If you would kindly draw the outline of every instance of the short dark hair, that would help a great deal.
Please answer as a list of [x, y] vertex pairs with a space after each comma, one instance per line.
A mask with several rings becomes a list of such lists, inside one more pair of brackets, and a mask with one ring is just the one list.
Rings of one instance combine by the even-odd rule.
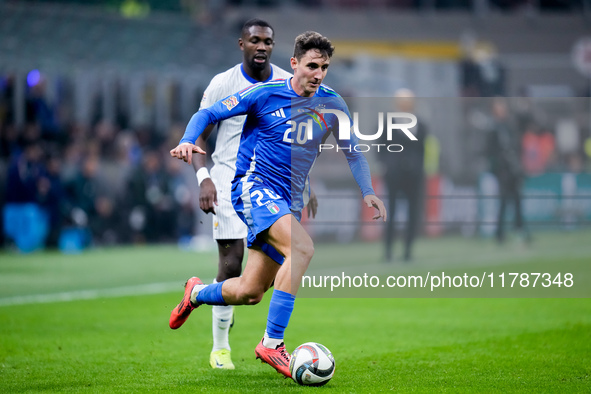
[[334, 47], [330, 41], [325, 37], [318, 33], [313, 31], [306, 31], [296, 37], [295, 41], [294, 52], [294, 57], [298, 60], [302, 59], [301, 58], [308, 50], [313, 49], [320, 51], [322, 55], [328, 57], [328, 58], [332, 57], [334, 51]]
[[250, 27], [255, 26], [263, 27], [267, 27], [270, 28], [274, 36], [274, 30], [272, 26], [267, 22], [261, 19], [256, 18], [252, 18], [252, 19], [247, 20], [244, 24], [241, 30], [241, 34], [242, 36], [246, 36], [249, 32]]

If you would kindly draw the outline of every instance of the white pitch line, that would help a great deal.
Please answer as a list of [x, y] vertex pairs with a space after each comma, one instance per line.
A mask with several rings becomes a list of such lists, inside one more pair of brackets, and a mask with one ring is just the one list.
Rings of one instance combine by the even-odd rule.
[[[4, 306], [61, 302], [66, 302], [80, 300], [87, 300], [103, 298], [112, 298], [128, 296], [136, 296], [156, 294], [171, 292], [177, 290], [180, 292], [182, 288], [182, 281], [176, 281], [174, 282], [165, 282], [103, 289], [92, 289], [46, 294], [37, 294], [0, 298], [0, 307]], [[210, 284], [212, 280], [205, 282]]]

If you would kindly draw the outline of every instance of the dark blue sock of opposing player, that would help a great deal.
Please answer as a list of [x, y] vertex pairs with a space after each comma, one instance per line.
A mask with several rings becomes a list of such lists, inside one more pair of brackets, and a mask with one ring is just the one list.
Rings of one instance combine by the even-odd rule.
[[275, 289], [272, 296], [270, 303], [267, 324], [265, 336], [263, 344], [267, 347], [274, 348], [282, 342], [284, 337], [284, 332], [289, 322], [294, 307], [295, 299], [295, 295]]

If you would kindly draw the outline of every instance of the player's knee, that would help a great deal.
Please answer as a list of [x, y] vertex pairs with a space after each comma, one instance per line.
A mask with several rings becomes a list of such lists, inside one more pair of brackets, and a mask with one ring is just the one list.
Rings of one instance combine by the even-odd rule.
[[307, 261], [311, 260], [314, 254], [314, 244], [310, 237], [309, 239], [304, 239], [293, 243], [292, 248], [292, 254], [301, 258]]
[[261, 290], [261, 292], [253, 293], [246, 294], [244, 300], [245, 305], [255, 305], [261, 302], [264, 294]]
[[241, 289], [239, 297], [244, 305], [255, 305], [259, 303], [262, 299], [264, 295], [264, 290], [261, 288], [245, 288]]
[[264, 293], [262, 293], [255, 295], [251, 295], [246, 301], [246, 305], [255, 305], [261, 302]]

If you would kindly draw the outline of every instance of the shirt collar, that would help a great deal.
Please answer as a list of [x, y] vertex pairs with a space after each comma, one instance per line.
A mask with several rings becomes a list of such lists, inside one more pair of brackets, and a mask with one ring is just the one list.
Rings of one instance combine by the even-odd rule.
[[248, 75], [245, 71], [242, 62], [240, 65], [240, 69], [242, 73], [243, 76], [250, 82], [254, 84], [261, 82], [267, 82], [273, 79], [273, 68], [271, 65], [271, 71], [270, 75], [268, 79], [264, 81], [260, 81], [256, 80]]

